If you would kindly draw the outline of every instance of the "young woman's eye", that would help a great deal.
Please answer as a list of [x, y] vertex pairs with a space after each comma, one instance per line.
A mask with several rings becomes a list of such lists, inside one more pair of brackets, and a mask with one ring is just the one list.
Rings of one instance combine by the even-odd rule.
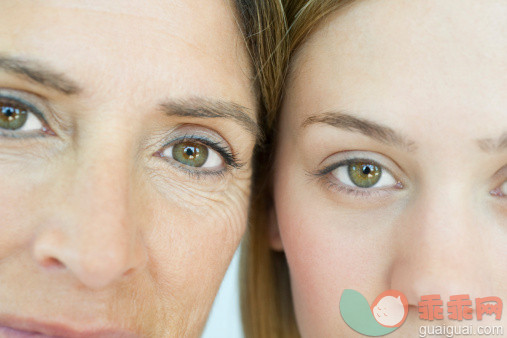
[[490, 192], [494, 196], [500, 197], [504, 197], [507, 196], [507, 181], [504, 182], [504, 183], [497, 188]]
[[224, 161], [219, 153], [207, 145], [194, 141], [187, 140], [189, 141], [183, 141], [172, 145], [165, 149], [161, 154], [163, 157], [170, 158], [184, 165], [197, 168], [218, 169], [222, 168], [224, 165]]
[[2, 131], [5, 131], [10, 133], [15, 132], [47, 131], [46, 129], [37, 115], [31, 107], [17, 100], [9, 98], [0, 98], [0, 136]]
[[385, 170], [379, 165], [375, 163], [361, 160], [351, 160], [349, 163], [342, 165], [331, 171], [332, 175], [343, 184], [349, 186], [363, 188], [379, 188], [393, 186], [397, 183], [394, 177], [386, 170]]

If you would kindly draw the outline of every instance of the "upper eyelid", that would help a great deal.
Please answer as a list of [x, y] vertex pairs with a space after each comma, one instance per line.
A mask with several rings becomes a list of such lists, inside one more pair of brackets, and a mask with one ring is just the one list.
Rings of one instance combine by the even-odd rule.
[[47, 99], [35, 93], [27, 91], [2, 87], [0, 87], [0, 99], [3, 98], [14, 100], [26, 105], [41, 121], [45, 128], [54, 136], [58, 135], [53, 131], [53, 127], [55, 127], [59, 130], [65, 132], [71, 132], [72, 128], [63, 118], [59, 113], [47, 100]]
[[0, 100], [5, 99], [15, 101], [17, 101], [23, 105], [27, 106], [29, 109], [29, 111], [34, 113], [45, 121], [47, 122], [46, 116], [45, 116], [44, 112], [42, 112], [40, 108], [25, 99], [12, 95], [7, 95], [3, 94], [0, 89]]
[[228, 147], [223, 147], [221, 146], [221, 142], [217, 142], [207, 139], [207, 138], [196, 135], [183, 135], [185, 136], [178, 137], [166, 143], [161, 148], [166, 149], [171, 146], [179, 142], [189, 141], [193, 141], [199, 143], [200, 143], [211, 148], [216, 151], [220, 151], [224, 150], [219, 148], [230, 148]]
[[[386, 170], [392, 175], [396, 178], [400, 178], [397, 176], [403, 176], [403, 170], [396, 162], [389, 158], [384, 155], [375, 152], [355, 150], [349, 151], [342, 151], [329, 156], [324, 159], [319, 165], [322, 169], [316, 171], [321, 173], [327, 169], [331, 169], [327, 172], [329, 172], [337, 168], [341, 165], [345, 165], [351, 162], [358, 161], [370, 162], [376, 165], [381, 167]], [[322, 163], [333, 161], [328, 165]], [[337, 158], [336, 160], [332, 161], [333, 158]]]
[[376, 161], [371, 159], [358, 157], [359, 158], [355, 158], [345, 159], [330, 165], [326, 167], [322, 170], [323, 174], [326, 174], [342, 166], [349, 165], [355, 162], [361, 161], [366, 163], [370, 163], [377, 166], [381, 167], [386, 170], [390, 172], [392, 171], [388, 169], [383, 164], [379, 163]]
[[221, 142], [212, 141], [205, 137], [200, 135], [186, 134], [183, 135], [170, 140], [165, 143], [164, 143], [163, 147], [167, 147], [177, 142], [184, 141], [202, 141], [203, 144], [208, 145], [208, 143], [213, 144], [220, 144]]
[[[195, 138], [208, 140], [208, 139], [217, 144], [225, 144], [228, 149], [233, 153], [236, 153], [233, 147], [221, 133], [214, 129], [207, 126], [193, 123], [183, 123], [174, 127], [171, 131], [169, 136], [165, 138], [164, 146], [166, 146], [177, 139], [186, 137], [191, 138]], [[172, 135], [176, 134], [177, 136]]]
[[[14, 101], [19, 103], [27, 108], [28, 112], [33, 114], [41, 122], [42, 126], [38, 133], [34, 131], [6, 130], [1, 129], [2, 138], [23, 139], [28, 139], [33, 137], [44, 136], [58, 136], [53, 130], [48, 121], [47, 116], [43, 111], [49, 108], [45, 107], [42, 109], [37, 107], [43, 103], [35, 104], [28, 100], [17, 95], [13, 95], [9, 93], [7, 96], [4, 92], [7, 90], [4, 88], [0, 88], [0, 103], [2, 99]], [[23, 95], [32, 95], [34, 94], [23, 93]], [[40, 100], [42, 98], [36, 98]], [[41, 131], [44, 134], [40, 134]]]
[[[238, 161], [236, 153], [233, 148], [219, 132], [209, 128], [191, 124], [184, 124], [174, 128], [171, 134], [181, 128], [192, 128], [194, 127], [207, 129], [200, 132], [209, 136], [199, 135], [199, 131], [192, 133], [185, 132], [182, 136], [163, 142], [162, 148], [166, 148], [176, 142], [186, 140], [194, 140], [201, 143], [217, 152], [223, 158], [227, 165], [233, 166], [235, 168], [240, 168], [245, 164]], [[45, 115], [44, 111], [52, 111], [46, 102], [39, 95], [15, 89], [0, 87], [0, 99], [11, 100], [19, 103], [24, 106], [40, 120], [44, 127], [44, 131], [51, 135], [57, 135], [52, 130], [51, 124], [48, 120], [47, 115], [53, 116], [50, 114]], [[13, 138], [28, 138], [22, 134], [28, 135], [31, 133], [14, 130], [10, 131], [6, 130], [3, 134], [8, 134]], [[213, 133], [218, 136], [213, 137]]]
[[165, 150], [170, 147], [179, 142], [190, 141], [196, 141], [210, 148], [218, 153], [223, 159], [226, 165], [235, 168], [241, 168], [244, 164], [239, 162], [236, 157], [225, 140], [223, 140], [223, 143], [227, 144], [227, 148], [220, 145], [222, 142], [211, 141], [206, 138], [199, 135], [193, 135], [185, 134], [184, 136], [178, 137], [164, 144], [161, 150], [157, 151], [158, 156], [165, 157], [160, 154]]

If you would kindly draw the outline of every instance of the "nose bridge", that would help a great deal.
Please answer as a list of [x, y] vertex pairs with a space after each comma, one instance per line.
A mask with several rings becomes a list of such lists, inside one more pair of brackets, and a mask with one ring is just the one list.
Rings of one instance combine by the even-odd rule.
[[464, 191], [464, 186], [451, 182], [447, 185], [440, 185], [440, 189], [429, 186], [421, 191], [408, 207], [407, 211], [398, 228], [403, 229], [397, 234], [396, 243], [397, 257], [392, 268], [391, 281], [392, 287], [406, 293], [410, 303], [416, 304], [422, 295], [439, 294], [445, 299], [449, 299], [449, 295], [464, 294], [470, 294], [478, 297], [488, 286], [482, 271], [487, 271], [484, 256], [484, 251], [486, 244], [480, 231], [479, 214], [472, 197]]
[[66, 210], [61, 213], [57, 210], [53, 219], [58, 219], [58, 214], [65, 215], [63, 219], [58, 220], [56, 228], [52, 225], [48, 231], [40, 233], [34, 244], [35, 257], [44, 266], [57, 264], [72, 272], [81, 282], [92, 288], [104, 287], [118, 278], [139, 266], [144, 259], [138, 232], [131, 216], [131, 187], [132, 163], [123, 143], [96, 143], [83, 148], [77, 155], [72, 176], [68, 181], [62, 206]]
[[[119, 147], [112, 144], [105, 144], [100, 147], [94, 147], [83, 152], [76, 162], [75, 171], [75, 178], [73, 187], [72, 196], [83, 202], [92, 210], [102, 217], [112, 216], [117, 217], [124, 215], [128, 209], [130, 182], [130, 162], [125, 151]], [[82, 200], [84, 195], [88, 199]]]

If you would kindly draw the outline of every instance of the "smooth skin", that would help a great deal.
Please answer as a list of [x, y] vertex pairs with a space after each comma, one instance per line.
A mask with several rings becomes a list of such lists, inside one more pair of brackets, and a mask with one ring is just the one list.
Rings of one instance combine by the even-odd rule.
[[[61, 326], [77, 335], [89, 336], [97, 330], [123, 330], [117, 336], [165, 337], [199, 336], [222, 278], [245, 229], [250, 190], [251, 158], [256, 136], [256, 108], [250, 61], [235, 13], [235, 3], [227, 1], [46, 1], [2, 1], [0, 8], [0, 102], [2, 109], [12, 108], [13, 100], [30, 114], [24, 129], [0, 130], [0, 326], [17, 325], [18, 330], [39, 323]], [[197, 146], [207, 158], [198, 166], [189, 165], [188, 161]], [[177, 145], [187, 141], [191, 150]]]
[[[355, 336], [342, 319], [338, 308], [343, 289], [353, 289], [364, 295], [370, 304], [383, 290], [396, 289], [408, 296], [409, 310], [407, 321], [390, 336], [417, 336], [420, 325], [500, 325], [507, 329], [505, 312], [499, 322], [486, 315], [482, 322], [474, 321], [448, 321], [445, 305], [451, 295], [469, 294], [475, 308], [474, 297], [496, 296], [507, 300], [507, 107], [507, 3], [503, 1], [457, 1], [396, 0], [392, 1], [359, 1], [323, 21], [300, 49], [292, 63], [281, 114], [275, 164], [274, 187], [275, 210], [270, 240], [274, 250], [284, 250], [288, 262], [297, 323], [303, 337]], [[351, 180], [348, 169], [358, 158], [382, 171], [380, 180], [370, 187], [360, 187]], [[420, 321], [417, 305], [422, 295], [439, 294], [444, 303], [444, 321]]]

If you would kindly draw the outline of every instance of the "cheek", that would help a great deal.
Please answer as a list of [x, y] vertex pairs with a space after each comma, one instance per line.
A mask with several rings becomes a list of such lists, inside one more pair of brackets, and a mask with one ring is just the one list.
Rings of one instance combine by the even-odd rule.
[[[194, 210], [193, 214], [187, 210], [166, 208], [165, 210], [160, 210], [154, 228], [146, 241], [150, 250], [151, 260], [157, 270], [157, 277], [162, 285], [171, 280], [172, 288], [181, 281], [200, 280], [204, 275], [217, 280], [221, 278], [218, 270], [226, 270], [228, 262], [235, 250], [245, 229], [246, 219], [238, 217], [232, 218], [226, 217], [222, 209], [227, 206], [216, 206], [213, 210]], [[180, 285], [184, 290], [188, 290], [188, 285]]]
[[328, 334], [332, 335], [346, 327], [339, 312], [339, 303], [342, 291], [346, 289], [355, 289], [372, 301], [388, 284], [388, 274], [394, 255], [391, 245], [389, 226], [394, 221], [388, 212], [358, 211], [349, 210], [324, 197], [322, 185], [302, 177], [298, 178], [297, 174], [279, 175], [275, 187], [276, 213], [281, 236], [290, 271], [291, 285], [298, 324], [302, 333], [314, 333], [318, 331], [324, 335]]
[[45, 190], [40, 188], [41, 180], [35, 175], [28, 176], [24, 174], [22, 168], [13, 169], [13, 168], [0, 165], [0, 200], [2, 204], [0, 207], [0, 260], [11, 254], [13, 250], [26, 244], [31, 240], [35, 222], [34, 218], [37, 211], [44, 207], [43, 204], [46, 199], [43, 193]]
[[159, 200], [153, 214], [158, 216], [153, 220], [154, 229], [145, 240], [149, 248], [150, 264], [149, 269], [159, 290], [164, 302], [172, 306], [177, 305], [177, 309], [172, 309], [172, 315], [178, 314], [183, 322], [187, 322], [189, 318], [193, 321], [204, 322], [206, 318], [221, 281], [244, 232], [246, 228], [248, 200], [248, 195], [244, 191], [241, 195], [228, 196], [222, 200], [194, 200], [193, 203], [185, 198], [187, 203], [167, 203], [167, 200]]
[[4, 184], [0, 192], [0, 199], [3, 205], [0, 209], [0, 218], [1, 222], [0, 227], [0, 260], [6, 256], [14, 247], [18, 246], [27, 239], [22, 230], [27, 222], [27, 218], [22, 216], [27, 214], [27, 207], [30, 205], [26, 199], [27, 195], [19, 192], [13, 187]]

